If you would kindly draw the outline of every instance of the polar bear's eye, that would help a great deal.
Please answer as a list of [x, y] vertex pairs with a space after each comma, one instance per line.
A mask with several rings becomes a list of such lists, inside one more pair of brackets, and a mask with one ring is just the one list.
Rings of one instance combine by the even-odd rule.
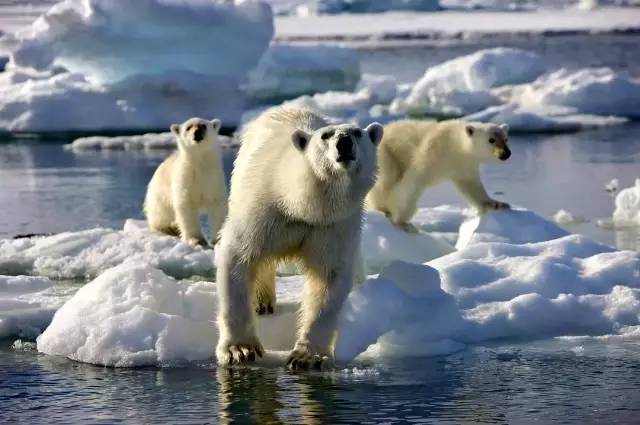
[[333, 136], [334, 135], [334, 131], [326, 131], [321, 135], [321, 139], [323, 140], [327, 140]]
[[494, 144], [496, 142], [495, 138], [490, 138], [489, 141], [489, 143]]
[[355, 129], [357, 130], [354, 130], [353, 134], [356, 138], [360, 138], [362, 135], [362, 133], [360, 129]]

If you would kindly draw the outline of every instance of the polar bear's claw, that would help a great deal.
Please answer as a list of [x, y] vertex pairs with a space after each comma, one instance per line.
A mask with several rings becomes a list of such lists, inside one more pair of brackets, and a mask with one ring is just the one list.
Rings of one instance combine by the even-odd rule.
[[256, 355], [261, 358], [263, 355], [263, 349], [259, 345], [245, 344], [238, 344], [234, 345], [230, 345], [223, 355], [224, 358], [220, 359], [220, 363], [227, 364], [228, 366], [241, 365], [250, 362], [254, 362], [256, 359]]
[[400, 223], [396, 224], [397, 227], [402, 230], [408, 233], [415, 234], [419, 233], [419, 231], [417, 227], [413, 224], [409, 222], [404, 222], [406, 223]]
[[259, 315], [274, 314], [274, 308], [272, 304], [270, 303], [259, 303], [258, 308], [257, 306], [256, 311]]
[[299, 370], [307, 370], [311, 368], [317, 370], [321, 370], [323, 365], [327, 359], [327, 357], [324, 357], [317, 354], [313, 354], [305, 350], [293, 350], [289, 356], [286, 364], [289, 369], [294, 371]]
[[507, 210], [511, 209], [511, 208], [510, 204], [504, 202], [493, 200], [492, 200], [485, 202], [483, 206], [487, 210]]

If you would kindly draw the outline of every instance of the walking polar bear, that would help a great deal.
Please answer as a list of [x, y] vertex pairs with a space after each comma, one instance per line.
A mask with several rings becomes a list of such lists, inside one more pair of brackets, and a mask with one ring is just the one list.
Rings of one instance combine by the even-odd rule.
[[275, 272], [278, 261], [293, 259], [298, 261], [305, 278], [297, 340], [287, 362], [290, 369], [319, 368], [325, 359], [331, 357], [339, 311], [352, 286], [354, 263], [360, 240], [364, 198], [374, 183], [376, 172], [376, 147], [382, 138], [383, 127], [375, 122], [363, 130], [351, 125], [330, 125], [323, 117], [306, 110], [279, 107], [266, 111], [245, 129], [232, 175], [228, 217], [222, 229], [217, 255], [217, 282], [219, 294], [219, 339], [216, 351], [218, 363], [231, 365], [252, 361], [264, 352], [255, 330], [255, 305], [260, 305], [263, 311], [272, 311], [275, 303]]
[[162, 162], [154, 174], [149, 184], [144, 204], [144, 209], [150, 229], [156, 231], [180, 237], [183, 241], [193, 245], [207, 245], [200, 226], [200, 212], [207, 212], [212, 242], [213, 244], [227, 213], [227, 195], [220, 149], [217, 138], [222, 121], [216, 119], [209, 121], [192, 117], [181, 125], [174, 124], [170, 127], [177, 140], [178, 150]]
[[384, 212], [393, 224], [409, 232], [417, 231], [410, 221], [417, 209], [418, 200], [425, 189], [444, 180], [452, 181], [468, 202], [482, 212], [493, 209], [510, 209], [509, 204], [489, 198], [480, 178], [479, 167], [482, 162], [499, 160], [504, 161], [510, 157], [511, 153], [508, 145], [508, 126], [475, 122], [453, 121], [437, 122], [433, 121], [401, 120], [385, 126], [384, 132], [385, 136], [378, 149], [379, 174], [376, 184], [367, 197], [367, 208]]

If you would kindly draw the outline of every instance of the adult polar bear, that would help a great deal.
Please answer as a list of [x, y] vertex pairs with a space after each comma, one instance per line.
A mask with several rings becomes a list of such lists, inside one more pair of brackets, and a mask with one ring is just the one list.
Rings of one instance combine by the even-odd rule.
[[379, 174], [376, 184], [367, 197], [367, 207], [385, 213], [392, 223], [407, 231], [413, 232], [417, 231], [410, 221], [417, 209], [418, 200], [425, 189], [444, 180], [451, 180], [467, 200], [481, 212], [496, 209], [510, 209], [508, 204], [490, 198], [485, 189], [480, 178], [479, 167], [482, 162], [508, 159], [511, 153], [507, 145], [508, 139], [508, 126], [485, 123], [452, 120], [443, 122], [410, 120], [402, 120], [388, 124], [384, 130], [385, 136], [378, 149]]
[[305, 282], [296, 344], [286, 363], [292, 369], [320, 367], [324, 359], [331, 356], [337, 318], [343, 303], [351, 288], [355, 259], [360, 240], [364, 198], [374, 183], [376, 172], [376, 147], [382, 137], [383, 127], [373, 122], [365, 130], [349, 125], [331, 125], [322, 117], [310, 111], [280, 107], [266, 111], [246, 128], [232, 174], [228, 216], [221, 233], [217, 256], [217, 282], [219, 294], [219, 338], [216, 354], [219, 363], [232, 365], [254, 360], [256, 354], [261, 357], [263, 350], [255, 331], [255, 303], [266, 305], [275, 301], [275, 269], [280, 260], [297, 259], [305, 276]]

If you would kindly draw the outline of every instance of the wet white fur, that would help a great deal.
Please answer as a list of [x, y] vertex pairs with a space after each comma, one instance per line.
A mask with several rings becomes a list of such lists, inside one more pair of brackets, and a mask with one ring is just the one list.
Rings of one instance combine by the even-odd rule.
[[[329, 125], [324, 118], [309, 111], [291, 108], [274, 108], [265, 112], [245, 129], [232, 176], [228, 217], [223, 228], [217, 254], [217, 282], [219, 294], [219, 339], [216, 357], [221, 364], [233, 363], [239, 349], [246, 354], [261, 349], [255, 330], [255, 296], [262, 302], [275, 303], [275, 267], [280, 260], [297, 260], [305, 278], [297, 339], [291, 358], [303, 361], [313, 356], [331, 356], [337, 317], [344, 301], [352, 286], [354, 259], [360, 240], [364, 197], [373, 185], [376, 172], [376, 145], [382, 137], [382, 125], [372, 124], [362, 131], [360, 139], [353, 136], [355, 160], [347, 167], [337, 161], [336, 136], [346, 132], [351, 134], [359, 128], [348, 125]], [[325, 131], [334, 131], [334, 136], [325, 141], [320, 138]]]
[[[507, 136], [508, 127], [504, 124], [500, 125], [452, 120], [440, 122], [430, 121], [402, 120], [385, 125], [384, 138], [378, 150], [379, 175], [375, 186], [367, 197], [367, 208], [380, 211], [386, 214], [393, 223], [407, 230], [413, 230], [409, 221], [416, 212], [419, 199], [425, 189], [445, 180], [452, 181], [469, 203], [481, 211], [489, 209], [509, 208], [507, 204], [490, 199], [480, 179], [479, 167], [482, 162], [496, 161], [500, 150], [505, 144], [498, 141], [497, 146], [489, 143], [490, 135], [498, 131]], [[469, 136], [466, 130], [470, 125], [473, 129], [473, 135]]]
[[[152, 230], [170, 234], [178, 232], [182, 240], [191, 244], [206, 244], [200, 225], [200, 212], [206, 212], [211, 233], [211, 239], [214, 243], [227, 212], [227, 192], [225, 184], [220, 148], [217, 142], [217, 136], [221, 124], [219, 119], [208, 121], [197, 118], [192, 118], [181, 125], [175, 124], [171, 126], [171, 131], [176, 135], [178, 150], [162, 162], [154, 174], [148, 186], [144, 207], [149, 226]], [[198, 143], [193, 140], [194, 124], [206, 124], [206, 136]]]

